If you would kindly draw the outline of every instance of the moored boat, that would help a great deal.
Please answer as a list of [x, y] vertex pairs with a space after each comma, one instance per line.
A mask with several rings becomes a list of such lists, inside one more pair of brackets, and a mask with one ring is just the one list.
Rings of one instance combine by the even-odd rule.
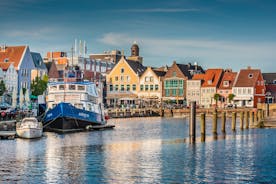
[[29, 139], [42, 137], [43, 129], [42, 123], [38, 121], [35, 117], [27, 117], [23, 119], [22, 120], [22, 121], [17, 123], [16, 126], [16, 134], [19, 136], [17, 137], [25, 138]]
[[96, 84], [94, 82], [86, 81], [82, 81], [81, 70], [74, 70], [70, 69], [72, 70], [65, 71], [65, 75], [63, 81], [53, 81], [48, 83], [47, 94], [48, 92], [47, 108], [43, 123], [45, 130], [53, 131], [58, 132], [68, 132], [72, 131], [85, 130], [89, 126], [98, 125], [102, 125], [106, 124], [103, 113], [103, 106], [101, 102]]

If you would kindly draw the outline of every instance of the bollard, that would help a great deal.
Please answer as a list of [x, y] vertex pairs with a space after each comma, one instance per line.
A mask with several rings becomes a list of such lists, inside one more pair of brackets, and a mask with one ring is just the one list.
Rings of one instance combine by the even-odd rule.
[[196, 121], [196, 102], [194, 101], [192, 101], [190, 105], [191, 109], [190, 107], [190, 116], [189, 129], [189, 133], [190, 143], [195, 143], [196, 129], [195, 131], [196, 123], [195, 125]]
[[205, 113], [201, 113], [200, 118], [201, 116], [201, 142], [205, 142], [206, 130], [206, 126], [205, 115], [206, 117]]
[[254, 119], [254, 112], [253, 111], [249, 111], [249, 117], [250, 121], [249, 119], [249, 125], [252, 126], [254, 121], [253, 117]]
[[234, 131], [235, 133], [236, 129], [236, 112], [232, 112], [232, 131]]
[[240, 113], [240, 129], [243, 130], [244, 124], [244, 113], [242, 110]]
[[216, 135], [217, 135], [217, 112], [214, 112], [213, 115], [213, 134]]
[[248, 113], [250, 112], [246, 111], [244, 112], [245, 114], [245, 128], [248, 129], [249, 128], [249, 124]]
[[221, 129], [222, 133], [225, 133], [226, 132], [225, 129], [226, 116], [226, 112], [223, 111], [222, 114], [222, 122]]

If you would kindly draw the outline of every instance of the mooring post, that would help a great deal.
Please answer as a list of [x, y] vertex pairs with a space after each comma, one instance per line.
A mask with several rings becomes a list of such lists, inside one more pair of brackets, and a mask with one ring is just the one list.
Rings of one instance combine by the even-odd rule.
[[222, 133], [225, 133], [226, 132], [225, 129], [226, 116], [226, 112], [224, 110], [222, 113], [222, 122], [221, 129]]
[[269, 103], [266, 103], [266, 107], [265, 111], [266, 113], [266, 117], [269, 117]]
[[232, 112], [232, 131], [234, 131], [235, 133], [236, 129], [236, 112]]
[[254, 121], [253, 117], [254, 117], [253, 113], [255, 113], [253, 111], [249, 111], [249, 126], [252, 126]]
[[217, 113], [216, 109], [213, 113], [213, 135], [216, 136], [217, 134]]
[[262, 117], [262, 110], [260, 108], [258, 111], [258, 119], [257, 123], [261, 121]]
[[243, 130], [244, 124], [244, 113], [242, 110], [240, 113], [240, 129]]
[[206, 130], [205, 126], [206, 127], [205, 115], [206, 117], [205, 113], [201, 113], [200, 118], [201, 116], [201, 142], [205, 142]]
[[196, 129], [195, 130], [196, 126], [196, 102], [194, 101], [193, 100], [190, 104], [190, 116], [189, 129], [189, 133], [190, 143], [195, 143]]
[[258, 120], [258, 110], [256, 110], [258, 109], [254, 110], [254, 125], [257, 124]]
[[244, 112], [245, 124], [245, 129], [248, 129], [249, 128], [249, 124], [248, 111], [246, 111]]

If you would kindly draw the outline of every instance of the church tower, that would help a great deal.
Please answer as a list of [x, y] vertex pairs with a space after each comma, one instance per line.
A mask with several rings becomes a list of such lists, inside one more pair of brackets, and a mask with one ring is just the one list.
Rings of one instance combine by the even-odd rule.
[[139, 47], [136, 41], [135, 41], [131, 47], [131, 56], [128, 57], [128, 60], [135, 61], [137, 61], [141, 63], [141, 65], [143, 61], [143, 57], [140, 57], [139, 54]]

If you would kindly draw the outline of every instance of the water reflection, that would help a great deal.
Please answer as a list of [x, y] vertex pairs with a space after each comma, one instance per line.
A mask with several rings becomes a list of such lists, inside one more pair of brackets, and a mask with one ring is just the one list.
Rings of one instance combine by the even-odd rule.
[[53, 133], [46, 133], [42, 139], [34, 140], [19, 139], [8, 141], [0, 141], [0, 162], [1, 166], [0, 173], [0, 183], [14, 183], [18, 182], [27, 183], [249, 183], [268, 183], [276, 180], [276, 160], [274, 156], [276, 149], [276, 129], [252, 129], [241, 131], [237, 129], [236, 133], [231, 133], [231, 125], [226, 124], [227, 135], [219, 132], [215, 140], [212, 134], [211, 122], [207, 123], [206, 142], [201, 142], [200, 131], [194, 144], [189, 144], [187, 122], [183, 119], [156, 119], [121, 121], [116, 123], [116, 129], [109, 131], [99, 131], [60, 135]]

